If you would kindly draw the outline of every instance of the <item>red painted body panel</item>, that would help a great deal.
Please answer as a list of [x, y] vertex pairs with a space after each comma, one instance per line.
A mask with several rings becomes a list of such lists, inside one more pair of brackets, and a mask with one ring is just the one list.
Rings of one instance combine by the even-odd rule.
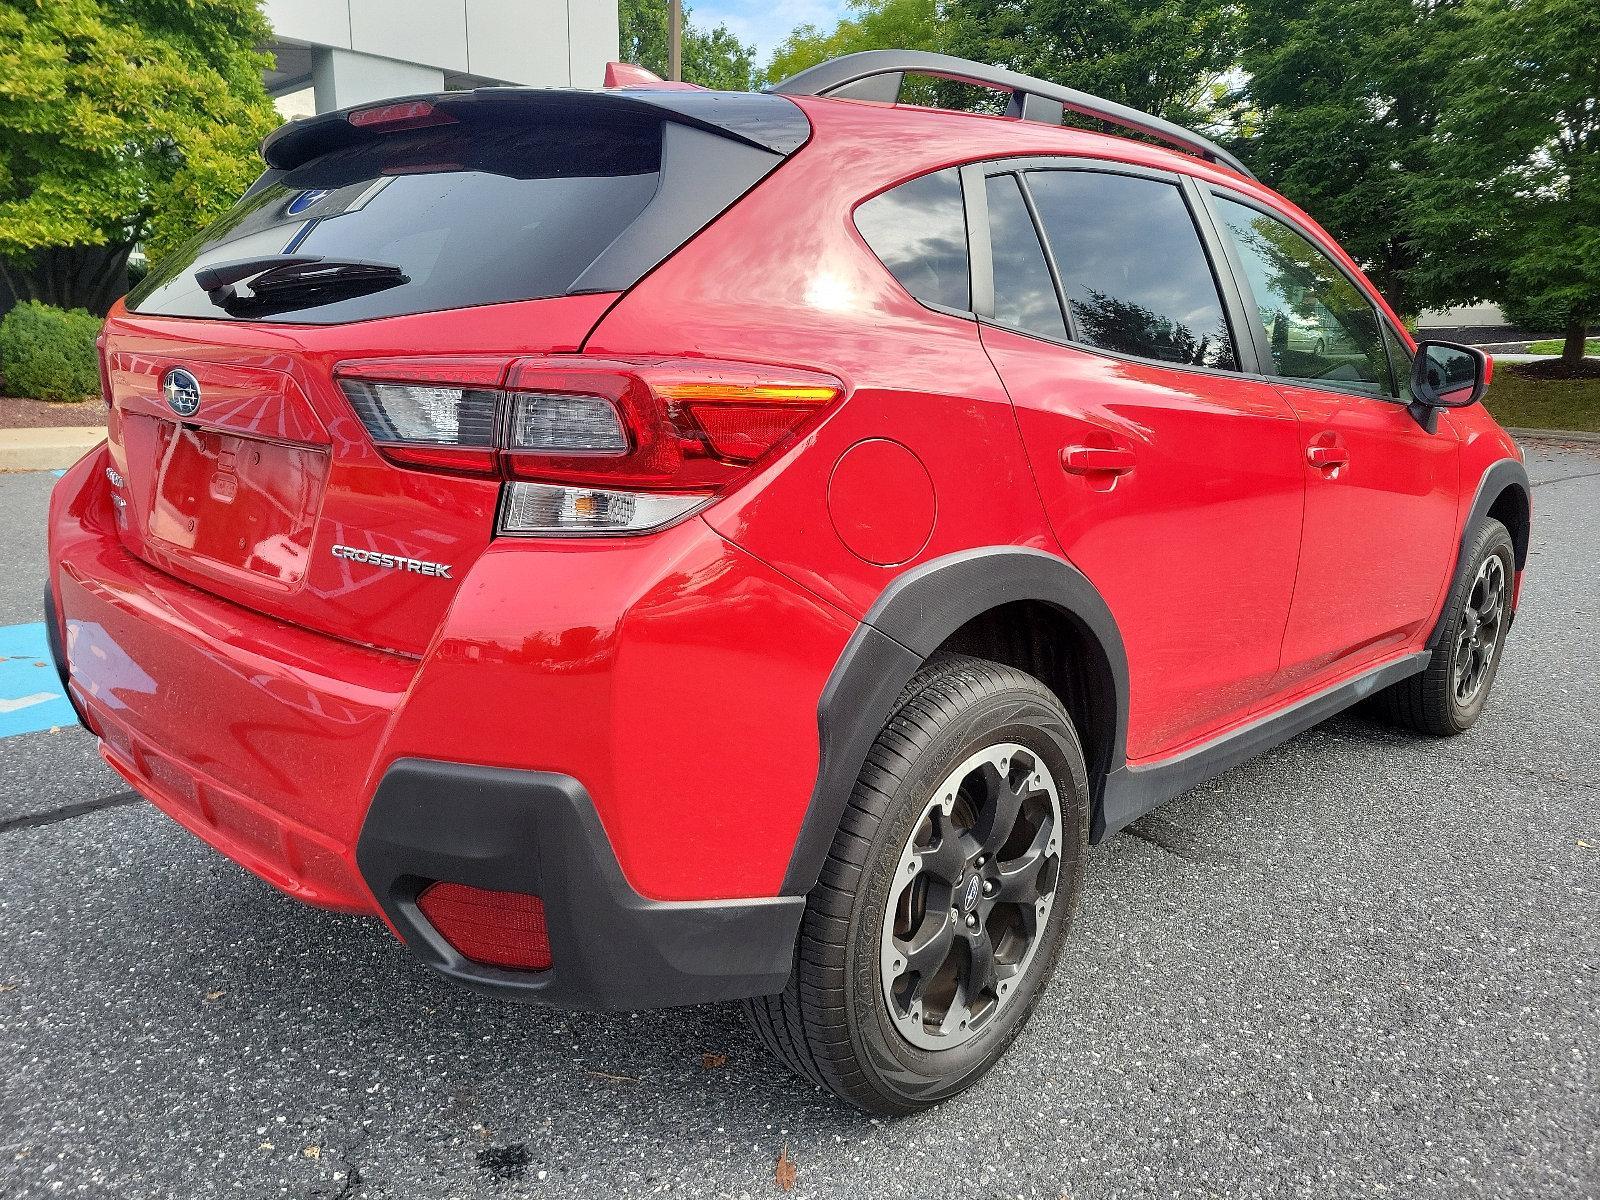
[[[326, 634], [417, 656], [433, 640], [464, 570], [490, 541], [498, 488], [494, 481], [400, 469], [380, 456], [333, 379], [334, 366], [356, 360], [477, 353], [494, 357], [496, 377], [515, 354], [574, 350], [614, 297], [597, 295], [519, 303], [334, 326], [249, 324], [140, 317], [115, 307], [103, 337], [113, 409], [109, 427], [111, 463], [125, 481], [124, 543], [137, 555], [169, 574], [270, 615]], [[208, 401], [185, 427], [240, 436], [229, 472], [243, 495], [279, 501], [262, 507], [210, 494], [218, 458], [173, 435], [179, 424], [158, 390], [163, 371], [179, 365], [195, 374]], [[359, 569], [330, 553], [335, 543], [454, 566], [453, 580]], [[175, 444], [208, 459], [188, 472], [164, 452]], [[177, 506], [157, 502], [166, 491]], [[271, 569], [238, 569], [246, 562]]]
[[376, 910], [353, 864], [356, 839], [377, 781], [393, 759], [409, 756], [568, 773], [585, 782], [631, 886], [652, 899], [693, 899], [776, 894], [818, 770], [816, 700], [854, 625], [694, 519], [649, 538], [495, 542], [472, 567], [432, 649], [421, 662], [304, 630], [225, 601], [148, 567], [119, 544], [99, 450], [64, 479], [52, 519], [55, 591], [66, 628], [72, 686], [101, 733], [107, 758], [161, 808], [273, 883], [308, 901], [331, 907]]
[[52, 504], [52, 582], [65, 630], [71, 685], [102, 739], [102, 753], [134, 786], [185, 825], [270, 881], [302, 899], [329, 907], [371, 910], [373, 906], [350, 855], [369, 797], [365, 782], [390, 720], [416, 672], [416, 661], [332, 639], [252, 612], [167, 576], [129, 554], [117, 537], [102, 447], [65, 476]]
[[854, 625], [695, 519], [648, 538], [497, 542], [477, 563], [385, 746], [387, 759], [415, 756], [562, 772], [581, 780], [592, 796], [625, 874], [634, 889], [654, 899], [695, 899], [776, 894], [814, 783], [818, 763], [816, 700]]
[[1327, 445], [1349, 456], [1345, 465], [1322, 467], [1305, 462], [1306, 514], [1298, 577], [1283, 646], [1283, 673], [1277, 687], [1287, 690], [1336, 678], [1416, 643], [1431, 631], [1447, 578], [1458, 536], [1458, 444], [1453, 428], [1441, 420], [1437, 433], [1428, 434], [1398, 402], [1283, 385], [1282, 392], [1299, 416], [1304, 447]]
[[[918, 305], [863, 244], [851, 215], [864, 198], [945, 165], [1007, 155], [1071, 154], [1180, 170], [1229, 186], [1316, 228], [1273, 193], [1224, 169], [1141, 143], [1029, 122], [804, 98], [813, 141], [624, 296], [581, 296], [323, 327], [111, 316], [105, 344], [113, 406], [110, 441], [60, 481], [50, 514], [52, 575], [74, 682], [115, 766], [173, 817], [275, 884], [315, 904], [374, 911], [354, 861], [354, 843], [382, 772], [403, 756], [565, 773], [588, 789], [628, 883], [649, 899], [683, 900], [776, 895], [818, 776], [818, 699], [859, 621], [900, 574], [938, 557], [985, 546], [1023, 546], [1064, 555], [1097, 585], [1121, 628], [1130, 667], [1128, 757], [1156, 760], [1424, 642], [1436, 618], [1477, 481], [1517, 449], [1481, 408], [1446, 413], [1431, 438], [1402, 409], [1212, 372], [1180, 371], [1038, 342]], [[333, 379], [339, 364], [383, 358], [468, 357], [491, 364], [539, 353], [710, 358], [784, 365], [837, 376], [848, 395], [803, 436], [701, 514], [647, 537], [495, 539], [496, 480], [398, 467], [378, 453]], [[452, 565], [451, 580], [358, 569], [328, 552], [336, 542]], [[157, 391], [164, 369], [189, 368], [218, 402], [181, 427]], [[1337, 436], [1351, 461], [1333, 472], [1308, 465], [1306, 452]], [[1102, 456], [1129, 451], [1132, 471]]]
[[[1300, 544], [1304, 487], [1297, 421], [1280, 394], [1268, 383], [1217, 374], [1174, 370], [1125, 361], [997, 329], [984, 329], [984, 343], [1012, 395], [1033, 467], [1062, 551], [1104, 595], [1120, 627], [1130, 663], [1128, 757], [1136, 762], [1197, 740], [1246, 717], [1273, 689]], [[1130, 450], [1132, 469], [1123, 474], [1067, 472], [1060, 457], [1070, 446]]]
[[[881, 105], [802, 101], [827, 152], [802, 151], [773, 173], [767, 182], [634, 288], [600, 323], [584, 348], [590, 353], [668, 353], [781, 362], [828, 371], [848, 383], [852, 396], [801, 444], [707, 513], [707, 520], [734, 542], [853, 616], [863, 616], [897, 573], [942, 555], [984, 545], [1053, 546], [1007, 394], [983, 352], [975, 321], [929, 311], [908, 295], [862, 242], [851, 217], [859, 200], [910, 175], [974, 154], [972, 130], [947, 114], [928, 113], [927, 140], [885, 124]], [[861, 440], [887, 437], [902, 443], [919, 460], [932, 482], [937, 512], [931, 533], [911, 557], [887, 568], [862, 559], [839, 537], [826, 505], [829, 481], [842, 454]], [[1019, 123], [994, 121], [998, 136], [1015, 136]]]
[[857, 443], [839, 457], [828, 483], [828, 506], [836, 532], [846, 547], [869, 564], [891, 566], [912, 560], [929, 541], [937, 516], [937, 500], [932, 481], [919, 459], [901, 443], [885, 438], [871, 438]]

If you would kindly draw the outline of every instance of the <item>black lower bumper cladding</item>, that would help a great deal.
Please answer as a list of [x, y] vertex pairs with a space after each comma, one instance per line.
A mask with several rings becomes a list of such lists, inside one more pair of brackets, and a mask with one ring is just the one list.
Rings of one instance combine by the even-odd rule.
[[[588, 793], [577, 780], [564, 775], [403, 758], [392, 765], [382, 779], [358, 841], [357, 861], [367, 883], [410, 948], [441, 972], [475, 986], [567, 1008], [612, 1011], [696, 1004], [781, 992], [790, 972], [804, 896], [666, 903], [642, 897], [625, 880]], [[502, 969], [465, 959], [435, 930], [419, 910], [416, 899], [431, 882], [441, 880], [541, 897], [553, 958], [549, 970], [530, 972]]]

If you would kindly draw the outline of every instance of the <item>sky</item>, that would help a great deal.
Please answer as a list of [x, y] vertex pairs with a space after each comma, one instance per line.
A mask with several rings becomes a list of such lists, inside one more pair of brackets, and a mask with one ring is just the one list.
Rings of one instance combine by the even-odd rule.
[[723, 23], [742, 42], [755, 45], [757, 64], [765, 65], [776, 48], [796, 26], [809, 23], [831, 30], [845, 8], [844, 0], [688, 0], [693, 19], [698, 27], [711, 28]]

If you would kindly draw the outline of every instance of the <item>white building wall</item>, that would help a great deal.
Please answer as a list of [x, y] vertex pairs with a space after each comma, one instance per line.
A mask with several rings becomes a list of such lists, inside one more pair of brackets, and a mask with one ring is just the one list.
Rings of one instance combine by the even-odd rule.
[[620, 37], [617, 0], [567, 0], [569, 19], [569, 72], [572, 87], [601, 87], [606, 65], [618, 59]]
[[279, 68], [268, 76], [269, 89], [284, 97], [313, 87], [317, 112], [410, 93], [500, 83], [540, 86], [600, 86], [605, 64], [618, 56], [617, 0], [265, 0], [264, 11], [275, 32]]
[[1417, 328], [1479, 328], [1507, 326], [1508, 322], [1500, 308], [1492, 304], [1479, 304], [1446, 309], [1425, 311], [1417, 319]]

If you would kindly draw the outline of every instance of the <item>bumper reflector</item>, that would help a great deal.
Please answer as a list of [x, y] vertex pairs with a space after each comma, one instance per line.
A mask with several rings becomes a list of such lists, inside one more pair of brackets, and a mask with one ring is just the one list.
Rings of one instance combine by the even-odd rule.
[[464, 957], [483, 964], [521, 970], [545, 970], [552, 962], [542, 903], [538, 896], [512, 892], [487, 890], [451, 882], [432, 883], [418, 898], [418, 907], [440, 934]]

